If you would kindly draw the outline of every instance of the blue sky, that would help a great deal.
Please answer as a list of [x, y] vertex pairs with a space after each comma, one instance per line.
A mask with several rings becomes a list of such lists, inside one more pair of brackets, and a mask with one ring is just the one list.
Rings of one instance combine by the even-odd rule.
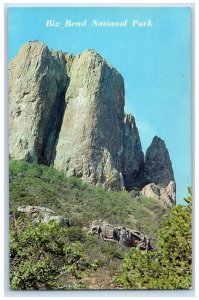
[[[8, 14], [8, 57], [10, 61], [17, 53], [21, 45], [31, 40], [39, 40], [47, 44], [50, 49], [61, 50], [75, 55], [89, 48], [94, 49], [121, 73], [125, 82], [125, 110], [135, 116], [139, 130], [144, 153], [150, 144], [155, 134], [165, 140], [172, 161], [177, 187], [177, 202], [180, 203], [186, 194], [187, 186], [191, 184], [191, 72], [190, 9], [181, 7], [152, 8], [137, 8], [133, 7], [119, 8], [108, 7], [100, 8], [73, 8], [65, 7], [49, 8], [45, 7], [39, 8], [10, 8]], [[92, 27], [92, 19], [103, 21], [122, 21], [127, 19], [128, 27]], [[83, 21], [87, 19], [87, 27], [64, 27], [65, 20]], [[153, 27], [131, 27], [132, 20], [146, 21], [150, 19], [153, 23]], [[52, 19], [60, 22], [60, 28], [46, 27], [46, 21]]]

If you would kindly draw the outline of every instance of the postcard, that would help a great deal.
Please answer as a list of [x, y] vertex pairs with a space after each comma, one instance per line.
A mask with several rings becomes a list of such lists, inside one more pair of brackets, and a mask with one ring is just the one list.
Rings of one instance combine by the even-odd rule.
[[8, 7], [8, 67], [9, 147], [9, 210], [10, 290], [175, 290], [192, 288], [192, 225], [191, 106], [191, 7], [132, 7], [82, 7]]

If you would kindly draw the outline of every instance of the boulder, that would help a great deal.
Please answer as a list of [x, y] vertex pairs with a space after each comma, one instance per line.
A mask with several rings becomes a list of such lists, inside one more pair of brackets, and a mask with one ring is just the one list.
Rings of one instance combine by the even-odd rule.
[[117, 242], [127, 247], [135, 247], [139, 246], [141, 250], [152, 250], [152, 247], [150, 243], [150, 239], [140, 232], [141, 231], [134, 230], [120, 226], [115, 226], [106, 222], [107, 221], [97, 220], [93, 220], [91, 224], [89, 232], [89, 234], [96, 234], [98, 235], [105, 241]]
[[37, 225], [40, 223], [48, 223], [52, 221], [54, 221], [58, 223], [59, 225], [64, 226], [70, 226], [68, 219], [60, 215], [55, 215], [54, 211], [51, 210], [51, 209], [44, 207], [37, 206], [33, 206], [27, 205], [29, 206], [20, 206], [16, 209], [20, 212], [24, 213], [31, 219], [32, 219], [33, 224]]
[[166, 206], [164, 207], [171, 208], [176, 202], [176, 186], [175, 181], [170, 181], [167, 187], [161, 187], [153, 183], [151, 183], [147, 185], [142, 189], [141, 194], [142, 195], [149, 198], [152, 198], [159, 201], [161, 205]]

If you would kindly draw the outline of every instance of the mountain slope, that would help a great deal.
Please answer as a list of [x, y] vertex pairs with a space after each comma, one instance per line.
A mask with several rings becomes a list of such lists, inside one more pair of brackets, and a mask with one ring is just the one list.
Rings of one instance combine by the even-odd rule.
[[[114, 280], [119, 272], [125, 253], [130, 249], [118, 243], [114, 243], [110, 241], [104, 241], [97, 236], [88, 234], [90, 227], [92, 221], [102, 219], [112, 224], [139, 230], [152, 239], [152, 244], [155, 244], [157, 230], [160, 226], [162, 218], [167, 212], [166, 208], [160, 205], [158, 201], [144, 197], [139, 196], [137, 191], [133, 191], [129, 193], [125, 191], [114, 192], [104, 190], [101, 186], [95, 187], [90, 186], [79, 179], [74, 177], [67, 177], [62, 173], [50, 167], [30, 163], [23, 161], [10, 161], [10, 216], [11, 252], [11, 287], [16, 287], [13, 282], [17, 273], [20, 281], [23, 277], [20, 272], [24, 273], [21, 263], [21, 256], [24, 251], [29, 251], [32, 253], [24, 257], [22, 261], [32, 268], [34, 266], [37, 271], [42, 267], [36, 263], [40, 258], [35, 255], [44, 249], [48, 249], [42, 257], [46, 257], [48, 263], [45, 267], [46, 273], [49, 269], [49, 278], [46, 274], [46, 281], [52, 279], [51, 286], [48, 286], [49, 282], [41, 284], [37, 279], [35, 282], [36, 289], [40, 289], [42, 286], [55, 289], [71, 289], [78, 288], [103, 289], [118, 288]], [[41, 224], [37, 227], [31, 225], [32, 221], [29, 216], [19, 212], [17, 208], [22, 205], [33, 205], [45, 207], [53, 210], [55, 214], [65, 216], [69, 221], [71, 225], [69, 228], [61, 227], [52, 227], [55, 225]], [[74, 259], [67, 261], [74, 272], [70, 271], [70, 281], [65, 273], [61, 276], [56, 268], [52, 268], [52, 262], [58, 261], [62, 275], [64, 266], [62, 262], [66, 259], [63, 253], [59, 255], [53, 249], [57, 249], [60, 242], [65, 247], [70, 248], [70, 255], [74, 256], [77, 250], [76, 247], [83, 258], [82, 264], [77, 266]], [[19, 284], [17, 288], [24, 289], [35, 288], [30, 282], [30, 274], [27, 275], [28, 285]], [[39, 241], [45, 240], [44, 246], [39, 247], [38, 242], [34, 241], [35, 234], [40, 236]], [[27, 236], [31, 231], [33, 235], [30, 240]], [[63, 281], [55, 281], [57, 275]], [[19, 258], [15, 255], [18, 248], [18, 252]], [[28, 265], [31, 260], [31, 266]], [[79, 271], [81, 274], [78, 278]]]

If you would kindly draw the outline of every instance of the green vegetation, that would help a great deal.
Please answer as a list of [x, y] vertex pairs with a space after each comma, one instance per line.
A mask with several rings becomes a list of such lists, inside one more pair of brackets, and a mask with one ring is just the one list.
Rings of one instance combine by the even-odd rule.
[[104, 190], [101, 186], [96, 187], [92, 187], [75, 177], [66, 177], [62, 172], [58, 171], [51, 167], [47, 167], [42, 165], [30, 164], [22, 160], [23, 161], [10, 161], [10, 213], [16, 213], [18, 205], [37, 205], [47, 207], [53, 210], [57, 214], [66, 215], [73, 226], [80, 227], [89, 226], [92, 220], [99, 219], [105, 220], [110, 223], [125, 226], [143, 231], [147, 235], [153, 237], [159, 227], [162, 215], [166, 213], [166, 209], [160, 205], [157, 201], [144, 197], [136, 196], [132, 193], [124, 191], [116, 192]]
[[189, 194], [184, 200], [186, 201], [188, 205], [178, 205], [174, 206], [169, 217], [165, 220], [163, 225], [158, 234], [158, 251], [152, 252], [142, 252], [138, 249], [130, 249], [125, 258], [124, 261], [121, 274], [118, 281], [122, 286], [123, 288], [130, 289], [187, 289], [191, 287], [192, 281], [192, 236], [192, 230], [191, 221], [192, 211], [191, 188], [188, 188]]
[[[125, 191], [115, 192], [104, 190], [101, 186], [93, 187], [74, 177], [67, 177], [61, 172], [49, 167], [12, 160], [10, 165], [10, 285], [12, 289], [92, 289], [128, 288], [137, 289], [158, 288], [162, 289], [173, 288], [188, 288], [191, 283], [191, 197], [186, 198], [187, 206], [178, 205], [174, 207], [171, 214], [155, 200], [140, 196], [138, 191], [133, 191], [129, 193]], [[137, 229], [152, 238], [152, 243], [156, 245], [157, 232], [159, 228], [158, 243], [158, 251], [150, 252], [142, 252], [138, 249], [125, 247], [120, 244], [102, 240], [96, 235], [87, 234], [91, 221], [100, 219], [105, 220], [114, 225], [125, 226], [133, 229]], [[64, 216], [70, 221], [71, 227], [62, 227], [56, 223], [33, 225], [32, 221], [28, 215], [18, 212], [17, 208], [22, 205], [36, 205], [46, 207], [53, 210], [55, 214]], [[164, 227], [162, 221], [165, 216]]]
[[97, 265], [97, 261], [88, 261], [81, 244], [78, 240], [82, 237], [76, 237], [75, 243], [71, 243], [71, 230], [60, 226], [54, 222], [47, 224], [39, 224], [38, 227], [33, 226], [30, 222], [24, 224], [24, 220], [16, 219], [11, 221], [10, 240], [10, 285], [12, 289], [65, 289], [84, 288], [85, 286], [81, 280], [86, 274], [86, 270], [94, 269]]

